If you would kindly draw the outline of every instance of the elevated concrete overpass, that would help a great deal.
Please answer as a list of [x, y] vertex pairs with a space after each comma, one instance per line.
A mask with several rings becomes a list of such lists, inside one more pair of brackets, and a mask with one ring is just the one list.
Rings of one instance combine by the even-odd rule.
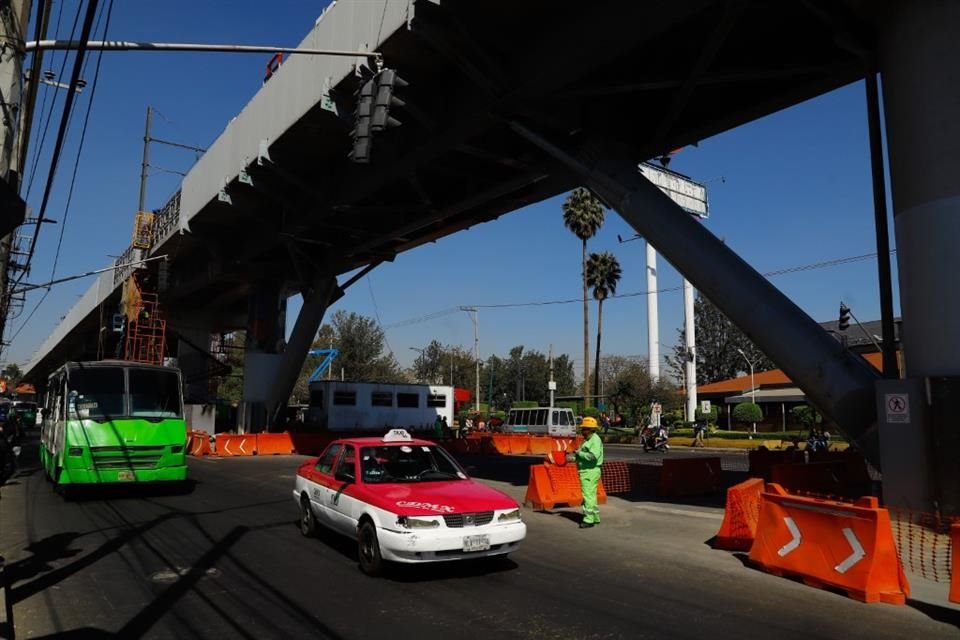
[[[285, 401], [328, 304], [340, 294], [333, 278], [583, 184], [614, 208], [747, 333], [877, 462], [874, 372], [844, 350], [796, 306], [638, 175], [635, 164], [858, 80], [882, 67], [890, 143], [916, 144], [895, 125], [908, 120], [912, 129], [924, 129], [902, 95], [949, 93], [936, 61], [956, 48], [947, 34], [960, 21], [947, 3], [925, 0], [922, 10], [900, 3], [738, 0], [561, 3], [543, 0], [390, 0], [385, 3], [340, 0], [319, 19], [300, 47], [374, 50], [410, 84], [401, 93], [408, 106], [395, 114], [404, 124], [374, 136], [371, 164], [349, 162], [359, 59], [291, 56], [243, 109], [185, 178], [180, 191], [160, 212], [158, 237], [150, 253], [172, 256], [161, 297], [175, 332], [189, 343], [208, 345], [212, 330], [248, 329], [247, 377], [276, 380], [270, 391], [246, 399], [273, 410]], [[63, 360], [97, 357], [100, 331], [99, 309], [116, 305], [122, 272], [96, 282], [26, 366], [27, 376], [36, 381]], [[906, 209], [957, 190], [906, 169], [891, 145], [893, 187], [911, 195]], [[960, 345], [947, 356], [929, 354], [911, 363], [918, 373], [955, 374], [960, 367]], [[282, 345], [285, 298], [302, 291], [306, 302], [288, 344]], [[910, 270], [910, 250], [900, 252], [901, 282], [913, 272], [919, 289], [937, 288], [938, 276], [929, 269]], [[957, 159], [946, 142], [930, 141], [944, 161]], [[903, 308], [906, 349], [912, 346], [907, 296]], [[927, 30], [924, 47], [910, 46], [917, 31]], [[190, 349], [180, 343], [181, 366], [188, 370]], [[922, 78], [907, 78], [912, 64], [927, 69]], [[960, 303], [951, 304], [949, 316], [960, 321]], [[928, 329], [931, 314], [916, 302]], [[914, 349], [931, 352], [914, 336]]]

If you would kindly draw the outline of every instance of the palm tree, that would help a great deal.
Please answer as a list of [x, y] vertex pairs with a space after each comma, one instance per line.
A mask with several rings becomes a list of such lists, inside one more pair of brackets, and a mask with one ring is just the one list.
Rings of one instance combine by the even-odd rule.
[[598, 324], [596, 350], [596, 357], [594, 373], [594, 395], [599, 396], [599, 367], [602, 321], [602, 306], [604, 300], [615, 293], [617, 285], [622, 275], [622, 271], [618, 261], [611, 252], [592, 253], [586, 265], [586, 273], [589, 286], [593, 288], [593, 296], [598, 302]]
[[565, 226], [582, 241], [583, 316], [584, 364], [583, 390], [585, 406], [589, 406], [589, 325], [588, 302], [587, 265], [587, 240], [593, 237], [602, 225], [604, 221], [604, 212], [601, 202], [588, 190], [584, 188], [577, 188], [571, 192], [562, 206], [564, 222]]

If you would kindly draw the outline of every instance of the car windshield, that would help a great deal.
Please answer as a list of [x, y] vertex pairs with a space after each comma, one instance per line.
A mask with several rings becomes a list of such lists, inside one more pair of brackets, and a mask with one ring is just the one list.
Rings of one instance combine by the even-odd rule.
[[90, 367], [71, 370], [69, 376], [70, 402], [70, 418], [89, 419], [100, 422], [122, 416], [124, 411], [124, 372], [122, 368], [102, 367]]
[[435, 446], [421, 445], [385, 445], [381, 446], [365, 447], [360, 449], [362, 481], [369, 484], [389, 483], [403, 483], [460, 480], [466, 480], [467, 476], [457, 464], [442, 450]]

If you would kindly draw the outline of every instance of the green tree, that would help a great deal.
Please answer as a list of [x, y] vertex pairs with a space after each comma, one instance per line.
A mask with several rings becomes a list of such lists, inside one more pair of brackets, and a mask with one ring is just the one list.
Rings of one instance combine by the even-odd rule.
[[583, 394], [586, 401], [589, 396], [589, 322], [588, 299], [587, 266], [587, 241], [594, 236], [604, 222], [604, 211], [601, 202], [588, 190], [584, 188], [577, 188], [571, 192], [562, 206], [564, 223], [566, 227], [580, 239], [582, 243], [583, 322], [584, 358]]
[[802, 425], [805, 430], [810, 430], [822, 423], [822, 415], [809, 405], [801, 405], [791, 409], [791, 412], [798, 423]]
[[10, 363], [5, 367], [0, 375], [3, 379], [7, 381], [8, 387], [10, 391], [13, 391], [22, 379], [23, 375], [19, 366], [14, 363]]
[[[408, 381], [392, 353], [385, 353], [386, 341], [384, 332], [374, 319], [339, 309], [331, 318], [329, 324], [322, 325], [313, 343], [313, 348], [334, 348], [339, 352], [330, 365], [329, 376], [339, 379], [342, 372], [345, 379], [358, 381], [395, 383]], [[305, 404], [310, 396], [308, 380], [323, 358], [319, 356], [307, 356], [290, 401]]]
[[600, 363], [602, 320], [603, 301], [615, 293], [617, 285], [622, 275], [622, 271], [617, 259], [611, 252], [592, 253], [587, 263], [586, 271], [588, 285], [593, 288], [593, 296], [598, 302], [598, 319], [594, 384], [594, 396], [599, 397]]
[[[549, 401], [549, 358], [542, 353], [534, 350], [526, 351], [523, 346], [516, 346], [510, 350], [509, 358], [501, 358], [492, 354], [485, 362], [481, 372], [481, 402], [491, 400], [495, 409], [506, 410], [519, 401], [535, 402], [539, 406], [546, 406]], [[557, 384], [557, 395], [572, 395], [576, 393], [576, 383], [573, 362], [568, 355], [562, 354], [554, 358], [554, 379]]]
[[736, 422], [744, 424], [754, 424], [763, 420], [763, 416], [762, 411], [759, 405], [749, 402], [744, 402], [736, 405], [733, 411], [733, 418]]
[[[775, 364], [735, 325], [714, 305], [703, 294], [696, 298], [694, 309], [696, 340], [697, 372], [697, 384], [701, 385], [737, 377], [744, 373], [749, 373], [749, 366], [738, 350], [742, 350], [753, 364], [755, 373], [776, 368]], [[668, 359], [669, 366], [679, 380], [683, 380], [685, 373], [684, 366], [686, 361], [685, 330], [681, 328], [678, 332], [678, 341]]]
[[469, 389], [473, 389], [475, 385], [475, 361], [472, 353], [459, 346], [445, 345], [434, 339], [427, 347], [420, 351], [413, 364], [411, 377], [418, 382], [434, 384], [446, 384]]
[[605, 357], [600, 368], [604, 376], [604, 388], [607, 401], [611, 407], [612, 412], [624, 414], [630, 425], [645, 424], [649, 421], [650, 407], [654, 401], [660, 402], [665, 413], [673, 409], [681, 406], [681, 400], [676, 388], [663, 377], [656, 382], [651, 378], [646, 363], [638, 360], [615, 355]]

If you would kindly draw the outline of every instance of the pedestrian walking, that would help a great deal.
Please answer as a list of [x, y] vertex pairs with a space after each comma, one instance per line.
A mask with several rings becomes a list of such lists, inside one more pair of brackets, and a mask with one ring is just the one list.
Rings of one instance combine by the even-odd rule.
[[437, 415], [434, 426], [435, 439], [438, 441], [442, 439], [443, 433], [443, 423], [440, 416]]
[[567, 457], [569, 461], [576, 462], [583, 499], [583, 516], [579, 528], [591, 528], [600, 523], [597, 495], [603, 461], [603, 445], [600, 437], [597, 433], [598, 423], [596, 419], [590, 416], [583, 418], [581, 426], [584, 438], [582, 445], [572, 454]]

